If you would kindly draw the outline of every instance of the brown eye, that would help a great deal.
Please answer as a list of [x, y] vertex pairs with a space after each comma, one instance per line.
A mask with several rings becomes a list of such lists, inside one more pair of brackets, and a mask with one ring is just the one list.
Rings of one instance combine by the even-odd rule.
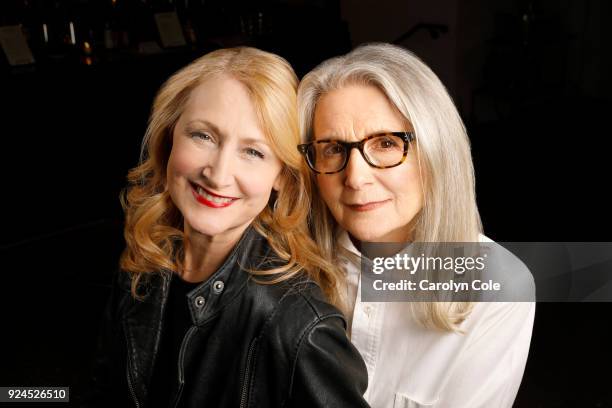
[[382, 139], [378, 141], [378, 147], [382, 149], [388, 149], [393, 148], [398, 146], [398, 145], [394, 140], [387, 138], [380, 138]]
[[403, 140], [397, 137], [393, 136], [380, 136], [370, 139], [366, 144], [366, 151], [373, 153], [375, 152], [382, 153], [399, 151], [403, 150]]
[[325, 147], [323, 153], [327, 156], [331, 156], [336, 155], [343, 154], [344, 149], [343, 148], [340, 144], [335, 143], [331, 143]]

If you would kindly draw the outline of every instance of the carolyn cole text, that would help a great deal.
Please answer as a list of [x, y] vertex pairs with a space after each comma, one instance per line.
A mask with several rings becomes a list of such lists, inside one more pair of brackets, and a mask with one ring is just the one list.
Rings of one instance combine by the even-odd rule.
[[431, 282], [427, 280], [423, 280], [416, 282], [408, 280], [402, 280], [398, 282], [385, 282], [381, 280], [374, 280], [373, 285], [374, 290], [379, 291], [414, 291], [418, 290], [427, 291], [452, 291], [456, 293], [463, 292], [467, 292], [471, 290], [476, 291], [497, 291], [501, 290], [501, 284], [492, 280], [484, 282], [477, 279], [470, 282], [456, 282], [452, 280], [445, 282]]

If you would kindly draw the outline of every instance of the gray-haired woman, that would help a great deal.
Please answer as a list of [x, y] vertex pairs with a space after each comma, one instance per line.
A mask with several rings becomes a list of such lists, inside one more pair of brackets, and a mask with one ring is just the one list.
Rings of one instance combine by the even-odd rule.
[[[303, 143], [300, 147], [314, 188], [312, 219], [315, 239], [327, 256], [346, 271], [346, 308], [350, 324], [351, 339], [363, 356], [368, 369], [369, 385], [365, 398], [374, 407], [510, 407], [519, 388], [528, 353], [535, 310], [534, 302], [511, 303], [463, 302], [377, 303], [361, 301], [362, 278], [358, 259], [362, 242], [485, 242], [476, 203], [473, 168], [467, 134], [456, 108], [441, 82], [427, 66], [410, 52], [390, 44], [374, 44], [360, 47], [346, 55], [327, 60], [304, 77], [298, 92], [299, 121]], [[322, 159], [323, 152], [334, 159]], [[396, 154], [378, 152], [396, 150]]]

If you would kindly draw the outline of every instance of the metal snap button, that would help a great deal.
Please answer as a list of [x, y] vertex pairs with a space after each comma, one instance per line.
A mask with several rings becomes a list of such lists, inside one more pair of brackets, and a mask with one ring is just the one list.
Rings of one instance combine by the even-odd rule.
[[201, 296], [199, 296], [195, 298], [195, 306], [199, 308], [203, 307], [205, 303], [205, 298]]
[[224, 287], [224, 282], [219, 280], [213, 283], [213, 290], [216, 294], [220, 294], [223, 291]]

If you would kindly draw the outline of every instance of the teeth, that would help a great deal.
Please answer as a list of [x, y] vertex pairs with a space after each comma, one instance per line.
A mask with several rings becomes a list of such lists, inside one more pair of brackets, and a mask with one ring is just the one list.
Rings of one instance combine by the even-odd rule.
[[216, 203], [228, 203], [232, 201], [232, 199], [213, 196], [209, 194], [204, 190], [200, 187], [198, 187], [197, 191], [199, 192], [197, 193], [204, 197], [209, 201]]

